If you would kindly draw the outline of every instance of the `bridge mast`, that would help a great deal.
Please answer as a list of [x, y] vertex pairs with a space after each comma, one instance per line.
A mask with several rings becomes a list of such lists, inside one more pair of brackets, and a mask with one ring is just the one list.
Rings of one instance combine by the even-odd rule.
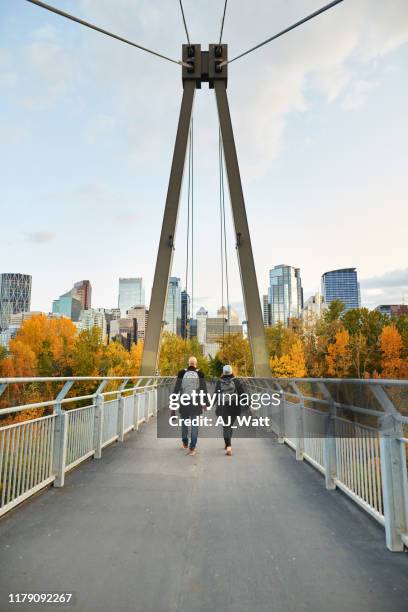
[[261, 306], [249, 230], [227, 95], [227, 45], [214, 44], [209, 46], [209, 51], [201, 51], [201, 45], [183, 45], [183, 85], [184, 89], [164, 215], [157, 259], [141, 368], [141, 375], [151, 376], [156, 372], [160, 345], [160, 339], [174, 248], [174, 242], [188, 139], [195, 89], [201, 87], [201, 82], [208, 82], [211, 89], [215, 89], [216, 98], [228, 179], [241, 281], [255, 376], [262, 377], [270, 377], [269, 359], [266, 344]]

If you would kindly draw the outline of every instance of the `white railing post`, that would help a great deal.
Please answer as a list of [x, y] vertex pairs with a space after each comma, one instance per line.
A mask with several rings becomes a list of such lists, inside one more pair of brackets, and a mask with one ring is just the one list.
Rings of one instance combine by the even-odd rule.
[[155, 385], [153, 388], [153, 416], [157, 416], [158, 410], [158, 388], [156, 382]]
[[299, 401], [297, 405], [296, 412], [296, 460], [301, 461], [304, 459], [304, 419], [303, 421], [304, 413], [304, 400], [302, 394], [298, 388], [296, 383], [291, 383], [291, 385], [298, 397]]
[[146, 388], [145, 411], [145, 421], [146, 423], [149, 421], [149, 417], [151, 398], [151, 391], [149, 387], [151, 382], [151, 378], [150, 380], [149, 378], [146, 384]]
[[400, 414], [382, 386], [374, 386], [371, 391], [384, 410], [385, 416], [380, 434], [380, 459], [386, 542], [387, 548], [392, 551], [403, 551], [408, 532], [408, 493], [406, 457], [404, 443], [399, 439], [403, 434], [402, 425], [400, 419]]
[[104, 413], [103, 409], [104, 401], [104, 397], [102, 394], [103, 389], [105, 388], [108, 382], [107, 380], [104, 380], [98, 387], [95, 393], [95, 406], [94, 429], [94, 459], [100, 459], [102, 455], [103, 435], [103, 425]]
[[53, 486], [58, 487], [63, 487], [65, 480], [65, 473], [67, 449], [67, 445], [69, 418], [68, 414], [62, 410], [62, 406], [61, 402], [73, 385], [74, 381], [67, 381], [57, 396], [55, 406], [56, 417], [55, 422], [53, 456], [53, 469], [55, 473], [55, 478], [53, 482]]
[[327, 490], [332, 490], [336, 489], [336, 485], [335, 480], [337, 476], [336, 440], [335, 433], [335, 423], [336, 409], [334, 400], [326, 385], [322, 383], [318, 383], [318, 386], [322, 392], [325, 400], [327, 400], [329, 404], [328, 420], [326, 430], [327, 434], [323, 441], [323, 459], [325, 474], [325, 486]]
[[97, 394], [95, 400], [95, 408], [94, 431], [94, 450], [95, 448], [94, 457], [96, 459], [100, 459], [102, 455], [103, 433], [103, 419], [104, 415], [103, 410], [104, 398], [102, 394]]
[[129, 379], [125, 379], [119, 387], [117, 399], [118, 399], [118, 416], [117, 427], [118, 441], [123, 443], [124, 439], [125, 419], [125, 399], [122, 394], [122, 392], [126, 386]]
[[134, 428], [137, 432], [138, 428], [139, 412], [139, 409], [138, 411], [139, 399], [138, 391], [137, 386], [138, 388], [141, 382], [141, 378], [138, 381], [137, 379], [135, 386], [133, 390], [133, 418]]
[[53, 486], [58, 487], [63, 487], [65, 480], [66, 454], [67, 449], [68, 421], [69, 417], [67, 413], [60, 410], [57, 414], [55, 422], [54, 436], [55, 436], [54, 440], [53, 463], [55, 474], [55, 479], [53, 482]]
[[380, 435], [380, 455], [382, 479], [382, 486], [386, 541], [387, 548], [392, 551], [404, 551], [404, 543], [403, 536], [407, 537], [408, 531], [408, 519], [407, 515], [408, 507], [407, 476], [407, 470], [404, 444], [395, 437], [386, 435]]
[[279, 394], [280, 398], [279, 407], [279, 423], [278, 428], [279, 426], [278, 433], [278, 443], [283, 444], [285, 436], [285, 398], [283, 389], [280, 386]]

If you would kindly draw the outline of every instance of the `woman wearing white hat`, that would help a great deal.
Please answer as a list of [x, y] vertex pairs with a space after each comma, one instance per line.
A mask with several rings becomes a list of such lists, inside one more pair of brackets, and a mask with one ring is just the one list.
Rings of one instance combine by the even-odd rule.
[[215, 391], [217, 398], [216, 416], [222, 417], [224, 423], [223, 428], [223, 434], [225, 445], [226, 456], [232, 456], [231, 440], [233, 432], [232, 427], [236, 419], [241, 413], [240, 398], [244, 391], [241, 382], [234, 377], [231, 365], [224, 365], [222, 375], [216, 384]]

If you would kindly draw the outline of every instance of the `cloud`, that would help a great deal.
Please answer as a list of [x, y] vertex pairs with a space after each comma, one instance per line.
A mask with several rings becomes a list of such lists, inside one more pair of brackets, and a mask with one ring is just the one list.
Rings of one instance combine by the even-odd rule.
[[26, 143], [29, 139], [31, 134], [31, 130], [30, 126], [27, 121], [22, 121], [18, 123], [14, 123], [2, 121], [0, 123], [0, 141], [2, 145], [11, 146], [20, 146]]
[[359, 80], [353, 83], [351, 90], [344, 98], [342, 104], [343, 108], [347, 110], [354, 110], [362, 108], [365, 104], [368, 97], [369, 92], [379, 86], [379, 82], [371, 82], [363, 80]]
[[51, 106], [65, 94], [74, 83], [77, 63], [75, 56], [68, 49], [64, 49], [61, 45], [51, 40], [42, 40], [40, 39], [33, 42], [25, 48], [25, 59], [27, 66], [26, 70], [29, 70], [33, 78], [33, 84], [29, 91], [33, 91], [32, 95], [22, 97], [20, 102], [26, 108], [34, 110], [41, 110]]
[[396, 288], [401, 287], [408, 287], [408, 266], [407, 268], [398, 270], [394, 270], [380, 275], [361, 280], [360, 283], [361, 288], [368, 289]]
[[43, 230], [42, 231], [32, 232], [27, 235], [27, 241], [32, 243], [39, 244], [43, 244], [51, 242], [55, 240], [56, 236], [55, 232]]
[[116, 119], [111, 115], [102, 114], [98, 114], [93, 117], [89, 120], [88, 124], [85, 130], [86, 138], [89, 144], [93, 144], [101, 138], [108, 136], [112, 133], [117, 123]]
[[140, 215], [136, 213], [125, 211], [126, 212], [119, 213], [115, 215], [115, 220], [120, 224], [126, 225], [129, 224], [133, 224], [138, 220], [140, 219]]
[[381, 304], [399, 304], [408, 300], [408, 268], [395, 270], [380, 275], [361, 280], [360, 284], [363, 304], [371, 308]]

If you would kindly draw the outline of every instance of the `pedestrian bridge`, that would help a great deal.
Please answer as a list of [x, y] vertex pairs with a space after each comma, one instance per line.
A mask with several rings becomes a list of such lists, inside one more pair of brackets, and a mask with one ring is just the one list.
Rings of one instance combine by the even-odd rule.
[[[26, 422], [14, 422], [0, 428], [1, 464], [1, 610], [15, 609], [17, 604], [9, 604], [9, 593], [72, 593], [71, 611], [204, 612], [211, 611], [332, 610], [406, 611], [408, 596], [408, 556], [401, 551], [407, 543], [406, 422], [407, 382], [243, 379], [249, 393], [278, 391], [282, 400], [278, 409], [271, 412], [271, 429], [256, 438], [236, 437], [233, 458], [225, 457], [222, 438], [200, 438], [196, 457], [188, 457], [174, 438], [157, 439], [157, 418], [164, 419], [173, 379], [144, 379], [115, 381], [95, 380], [96, 390], [78, 395], [74, 388], [90, 384], [89, 379], [62, 379], [55, 399], [29, 406], [49, 413]], [[3, 399], [16, 390], [14, 379], [2, 380]], [[3, 419], [25, 407], [2, 408]], [[49, 379], [36, 379], [35, 385], [50, 384]]]

